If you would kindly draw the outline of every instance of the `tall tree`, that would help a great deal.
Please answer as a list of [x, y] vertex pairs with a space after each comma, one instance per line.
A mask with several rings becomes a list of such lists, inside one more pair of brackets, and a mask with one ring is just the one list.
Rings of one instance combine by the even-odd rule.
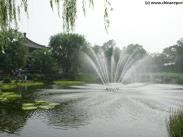
[[137, 59], [142, 58], [145, 54], [146, 56], [146, 50], [143, 48], [144, 47], [138, 44], [131, 44], [129, 45], [125, 48], [126, 52], [132, 56]]
[[43, 75], [44, 80], [52, 80], [54, 77], [58, 72], [59, 71], [59, 67], [56, 60], [53, 56], [51, 50], [47, 49], [39, 49], [41, 50], [37, 50], [33, 51], [32, 56], [32, 68], [35, 70], [39, 71], [39, 73]]
[[[0, 30], [6, 30], [6, 31], [13, 26], [17, 27], [18, 23], [18, 19], [20, 19], [20, 14], [23, 12], [27, 13], [28, 16], [28, 9], [29, 3], [28, 5], [29, 0], [0, 0]], [[64, 30], [68, 32], [73, 30], [74, 27], [77, 14], [77, 5], [78, 1], [76, 0], [49, 0], [51, 9], [55, 9], [55, 6], [58, 12], [59, 17], [60, 17], [60, 13], [62, 13], [63, 25]], [[104, 0], [104, 25], [106, 29], [106, 31], [109, 26], [109, 13], [108, 15], [109, 10], [112, 10], [110, 0]], [[82, 0], [82, 9], [85, 15], [86, 11], [86, 5], [88, 4], [94, 6], [94, 1], [92, 0]], [[0, 46], [0, 51], [3, 51], [1, 50], [5, 47]], [[62, 7], [62, 12], [60, 12], [60, 10]], [[62, 5], [60, 9], [60, 7], [61, 3]]]
[[[25, 46], [25, 42], [23, 34], [20, 33], [15, 30], [9, 30], [11, 31], [4, 32], [0, 32], [0, 45], [5, 47], [0, 54], [0, 69], [5, 70], [3, 71], [9, 74], [18, 69], [23, 68], [26, 64], [27, 59], [28, 55], [28, 50], [26, 44]], [[1, 40], [2, 39], [4, 40]]]
[[[0, 0], [0, 29], [9, 27], [13, 23], [17, 24], [17, 20], [19, 16], [20, 19], [20, 13], [24, 11], [24, 12], [28, 13], [28, 4], [29, 0]], [[77, 5], [78, 1], [76, 0], [49, 0], [50, 4], [50, 6], [53, 10], [56, 6], [58, 13], [59, 17], [60, 15], [60, 6], [62, 3], [62, 14], [63, 24], [64, 28], [68, 31], [73, 29], [75, 23], [77, 11]], [[110, 0], [104, 0], [104, 20], [105, 26], [106, 28], [110, 25], [109, 24], [108, 12], [111, 8], [112, 10]], [[84, 13], [86, 13], [86, 9], [87, 1], [90, 6], [94, 6], [94, 1], [92, 0], [82, 0], [82, 9]]]
[[169, 67], [173, 68], [173, 71], [182, 72], [183, 72], [183, 39], [179, 39], [181, 40], [178, 40], [176, 44], [172, 46], [170, 46], [164, 49], [163, 52], [164, 56], [166, 56], [166, 60], [165, 65], [167, 65], [167, 67]]
[[64, 74], [69, 75], [74, 78], [75, 78], [79, 70], [80, 61], [79, 60], [79, 55], [82, 47], [86, 45], [86, 41], [84, 37], [80, 35], [76, 34], [71, 34], [61, 33], [56, 35], [55, 35], [51, 37], [49, 45], [51, 47], [53, 54], [57, 59], [61, 66]]

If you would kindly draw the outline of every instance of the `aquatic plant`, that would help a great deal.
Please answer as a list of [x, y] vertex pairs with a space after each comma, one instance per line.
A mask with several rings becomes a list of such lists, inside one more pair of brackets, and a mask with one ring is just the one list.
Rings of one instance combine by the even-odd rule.
[[167, 123], [167, 128], [169, 135], [169, 137], [183, 137], [183, 109], [181, 108], [177, 110], [172, 113], [169, 117], [169, 119]]
[[34, 103], [23, 103], [22, 106], [22, 110], [31, 110], [42, 109], [46, 110], [55, 108], [56, 106], [61, 105], [59, 103], [55, 103], [47, 102], [43, 100], [38, 100], [36, 101], [32, 102]]
[[21, 98], [22, 97], [21, 94], [20, 94], [13, 92], [0, 92], [0, 102], [7, 102], [14, 101]]

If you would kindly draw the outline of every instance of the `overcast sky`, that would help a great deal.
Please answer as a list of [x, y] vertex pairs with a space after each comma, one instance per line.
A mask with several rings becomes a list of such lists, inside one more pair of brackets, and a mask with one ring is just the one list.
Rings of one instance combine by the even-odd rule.
[[[103, 1], [105, 0], [94, 0], [95, 4], [94, 8], [87, 10], [86, 16], [83, 15], [80, 3], [78, 6], [78, 14], [75, 28], [74, 32], [84, 35], [87, 40], [92, 44], [96, 44], [101, 45], [108, 40], [113, 39], [117, 42], [117, 47], [123, 47], [129, 45], [127, 44], [136, 43], [140, 44], [149, 52], [161, 52], [164, 47], [170, 46], [176, 43], [176, 41], [183, 37], [183, 5], [145, 5], [145, 0], [111, 0], [112, 6], [114, 10], [110, 12], [110, 27], [107, 34], [104, 28], [103, 14], [104, 10]], [[28, 37], [32, 40], [36, 42], [41, 44], [48, 45], [49, 40], [50, 36], [58, 33], [63, 32], [62, 25], [62, 19], [59, 19], [56, 12], [52, 12], [49, 4], [49, 0], [29, 0], [29, 19], [23, 16], [19, 27], [22, 32], [26, 32]]]

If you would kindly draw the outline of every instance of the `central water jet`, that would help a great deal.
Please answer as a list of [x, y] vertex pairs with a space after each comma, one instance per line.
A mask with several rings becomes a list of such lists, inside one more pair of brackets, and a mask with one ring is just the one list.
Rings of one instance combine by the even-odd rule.
[[85, 53], [84, 54], [87, 60], [92, 67], [93, 68], [103, 84], [106, 86], [106, 90], [109, 91], [117, 91], [120, 89], [119, 86], [120, 84], [120, 87], [125, 83], [127, 78], [129, 78], [131, 71], [132, 70], [136, 67], [133, 67], [140, 62], [141, 59], [142, 61], [142, 57], [139, 57], [137, 50], [135, 50], [130, 54], [125, 50], [121, 50], [117, 49], [112, 46], [108, 50], [101, 48], [97, 50], [97, 51], [91, 48]]

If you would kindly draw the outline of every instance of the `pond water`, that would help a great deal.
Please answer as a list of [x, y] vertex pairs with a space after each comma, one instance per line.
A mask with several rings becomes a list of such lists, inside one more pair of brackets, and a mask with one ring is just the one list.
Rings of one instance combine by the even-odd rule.
[[[144, 84], [133, 84], [125, 86], [114, 92], [104, 90], [103, 86], [93, 84], [82, 86], [75, 86], [74, 89], [55, 89], [55, 87], [38, 89], [33, 91], [28, 90], [23, 92], [23, 100], [9, 104], [0, 104], [0, 137], [167, 137], [166, 122], [171, 110], [180, 107], [183, 103], [183, 86], [177, 85], [155, 84]], [[34, 100], [43, 100], [60, 103], [61, 105], [49, 110], [43, 110], [25, 111], [21, 110], [21, 102], [32, 101]]]

